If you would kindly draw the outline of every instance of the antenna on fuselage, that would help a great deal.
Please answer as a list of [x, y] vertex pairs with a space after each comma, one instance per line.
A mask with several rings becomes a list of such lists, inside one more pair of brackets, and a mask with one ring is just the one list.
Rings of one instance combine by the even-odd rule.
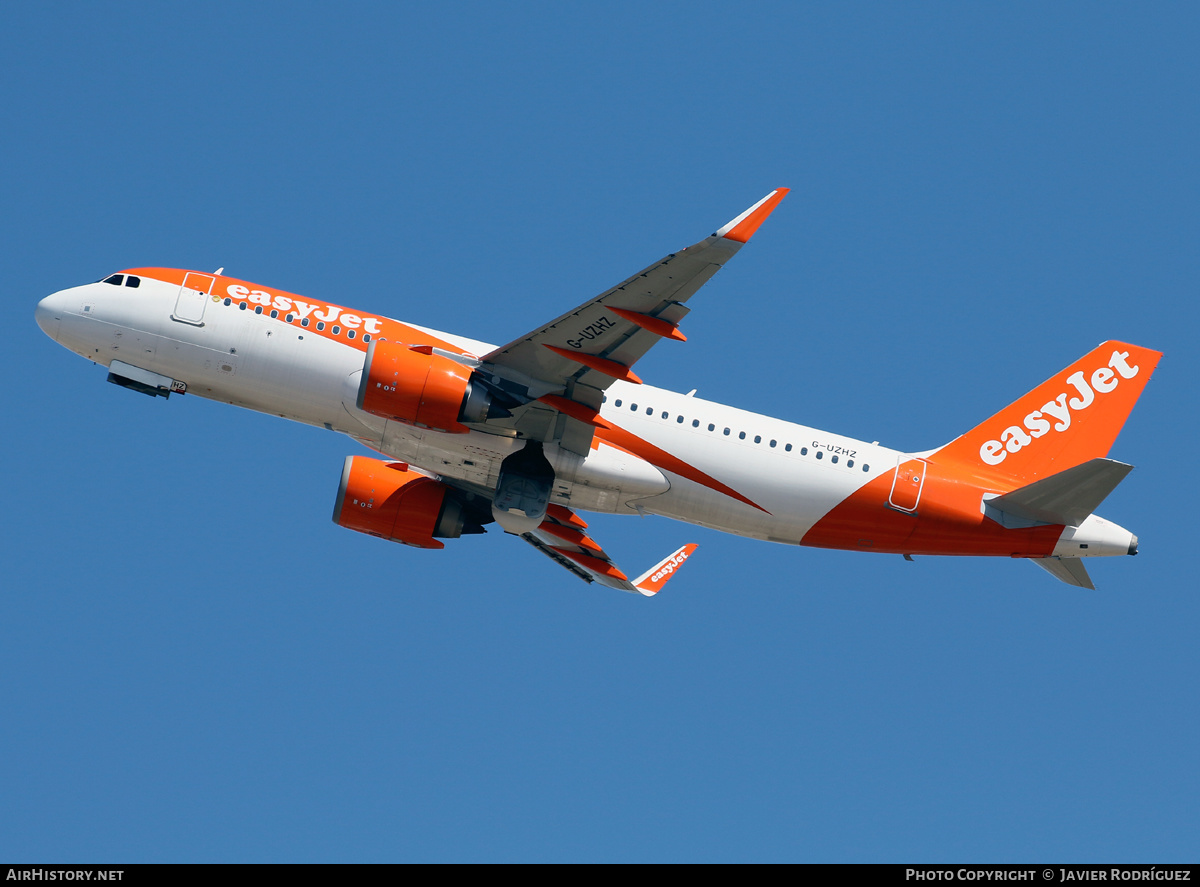
[[223, 266], [219, 268], [213, 273], [216, 275], [220, 275], [222, 274], [224, 270], [224, 266]]

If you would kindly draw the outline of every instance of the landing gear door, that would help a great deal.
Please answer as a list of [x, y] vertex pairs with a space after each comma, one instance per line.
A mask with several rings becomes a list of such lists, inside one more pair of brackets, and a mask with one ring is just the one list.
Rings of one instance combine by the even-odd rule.
[[205, 308], [215, 283], [215, 277], [190, 271], [186, 275], [178, 295], [175, 309], [171, 316], [173, 320], [202, 327]]
[[889, 497], [888, 504], [898, 510], [911, 513], [916, 511], [924, 484], [927, 466], [923, 459], [906, 459], [902, 456], [898, 459], [898, 463]]

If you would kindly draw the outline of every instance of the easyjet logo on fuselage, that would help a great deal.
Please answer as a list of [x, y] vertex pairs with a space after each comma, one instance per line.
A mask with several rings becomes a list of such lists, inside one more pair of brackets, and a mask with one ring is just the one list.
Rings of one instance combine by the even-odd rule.
[[1087, 409], [1095, 402], [1097, 395], [1105, 395], [1116, 389], [1122, 379], [1131, 379], [1139, 373], [1139, 367], [1128, 365], [1129, 352], [1114, 351], [1107, 365], [1095, 369], [1088, 379], [1082, 369], [1073, 373], [1064, 381], [1075, 390], [1067, 390], [1024, 417], [1023, 426], [1011, 425], [1002, 432], [999, 439], [987, 440], [980, 446], [979, 455], [984, 463], [994, 466], [1003, 462], [1010, 453], [1016, 453], [1053, 430], [1059, 433], [1064, 432], [1072, 425], [1072, 411], [1077, 413]]
[[317, 320], [329, 323], [336, 322], [348, 329], [361, 329], [368, 334], [377, 335], [382, 331], [382, 320], [372, 317], [364, 317], [350, 313], [343, 313], [343, 309], [337, 306], [313, 304], [289, 297], [275, 295], [259, 289], [252, 290], [239, 284], [231, 284], [225, 289], [232, 299], [245, 300], [252, 304], [295, 314], [302, 321], [311, 315]]

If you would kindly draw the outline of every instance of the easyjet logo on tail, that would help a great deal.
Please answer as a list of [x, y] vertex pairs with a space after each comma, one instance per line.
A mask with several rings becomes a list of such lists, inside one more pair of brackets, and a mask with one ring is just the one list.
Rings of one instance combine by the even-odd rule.
[[1128, 365], [1129, 352], [1114, 351], [1107, 365], [1095, 369], [1088, 378], [1081, 369], [1067, 377], [1065, 381], [1070, 388], [1024, 417], [1023, 426], [1011, 425], [1000, 434], [999, 439], [986, 440], [980, 447], [979, 456], [984, 463], [992, 466], [999, 465], [1012, 453], [1016, 453], [1053, 430], [1058, 433], [1066, 432], [1072, 424], [1072, 415], [1089, 409], [1098, 397], [1116, 390], [1122, 379], [1133, 379], [1141, 367]]

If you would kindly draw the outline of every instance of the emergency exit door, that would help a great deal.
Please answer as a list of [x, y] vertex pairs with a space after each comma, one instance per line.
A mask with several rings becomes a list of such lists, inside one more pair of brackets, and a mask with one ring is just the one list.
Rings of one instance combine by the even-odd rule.
[[927, 465], [923, 459], [906, 459], [900, 456], [889, 497], [889, 505], [898, 510], [911, 513], [916, 511], [925, 480]]

